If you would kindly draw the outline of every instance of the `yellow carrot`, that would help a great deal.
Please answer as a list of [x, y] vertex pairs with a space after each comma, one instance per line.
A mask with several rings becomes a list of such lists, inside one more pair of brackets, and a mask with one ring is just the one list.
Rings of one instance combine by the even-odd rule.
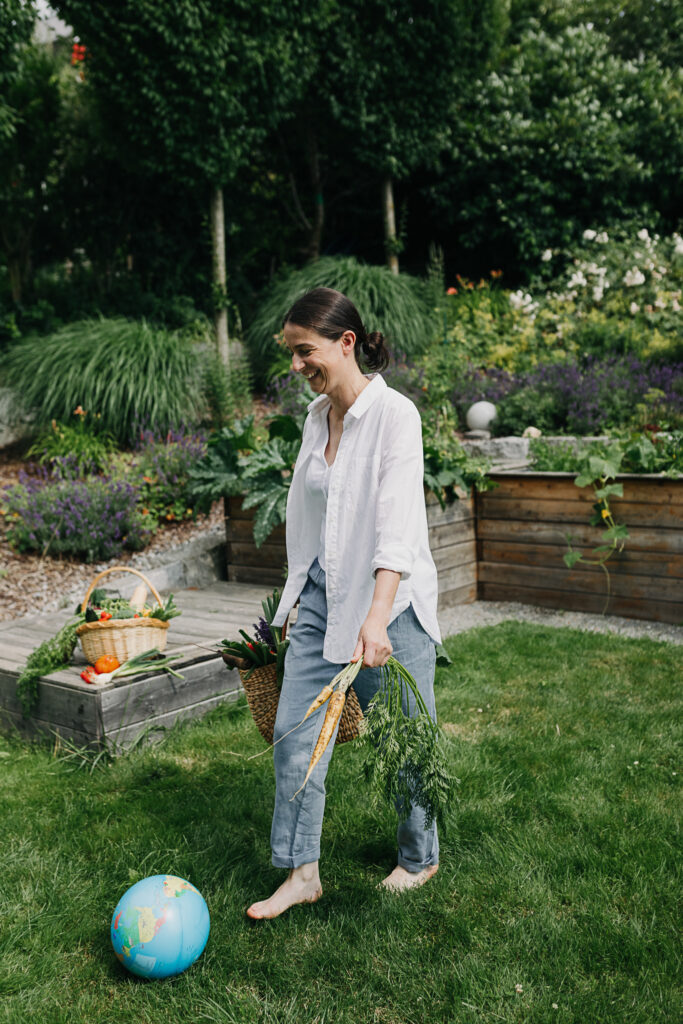
[[249, 759], [261, 756], [264, 753], [271, 749], [281, 741], [302, 725], [304, 721], [327, 701], [334, 692], [334, 687], [341, 674], [340, 672], [329, 685], [328, 683], [317, 696], [309, 707], [301, 721], [276, 741], [264, 750], [260, 751], [256, 755], [251, 755]]
[[290, 800], [294, 799], [306, 784], [313, 770], [328, 746], [337, 724], [342, 715], [346, 699], [346, 689], [340, 689], [331, 697], [322, 728], [311, 759], [306, 776], [301, 786]]

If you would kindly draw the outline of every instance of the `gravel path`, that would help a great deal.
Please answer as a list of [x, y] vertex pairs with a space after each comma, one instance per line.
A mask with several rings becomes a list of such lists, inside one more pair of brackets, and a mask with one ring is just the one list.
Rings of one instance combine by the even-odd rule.
[[473, 628], [494, 625], [507, 620], [530, 622], [548, 626], [566, 627], [593, 632], [612, 633], [635, 638], [643, 638], [683, 645], [683, 626], [614, 616], [549, 609], [512, 602], [477, 601], [471, 604], [466, 604], [443, 610], [437, 616], [443, 637], [453, 635]]

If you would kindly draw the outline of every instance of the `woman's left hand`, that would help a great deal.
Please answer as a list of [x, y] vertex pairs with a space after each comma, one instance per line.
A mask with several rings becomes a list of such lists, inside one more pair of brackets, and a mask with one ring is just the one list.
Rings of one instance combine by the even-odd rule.
[[358, 640], [351, 662], [355, 662], [363, 655], [363, 668], [381, 667], [385, 665], [393, 650], [386, 627], [382, 621], [370, 613], [361, 627]]

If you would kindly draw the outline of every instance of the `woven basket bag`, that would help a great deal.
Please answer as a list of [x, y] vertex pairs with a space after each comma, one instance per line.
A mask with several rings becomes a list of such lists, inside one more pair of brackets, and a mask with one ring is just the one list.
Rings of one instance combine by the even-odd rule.
[[[277, 683], [277, 668], [275, 663], [258, 667], [249, 672], [248, 663], [244, 660], [224, 653], [223, 658], [227, 665], [238, 667], [252, 717], [259, 731], [268, 744], [272, 744], [273, 740], [274, 727], [280, 693]], [[355, 691], [351, 685], [348, 691], [346, 700], [335, 742], [337, 744], [345, 743], [357, 737], [363, 716]], [[282, 628], [282, 639], [285, 640], [288, 621], [288, 616]]]
[[[166, 648], [169, 622], [148, 617], [125, 619], [113, 619], [81, 624], [76, 631], [84, 653], [89, 662], [93, 663], [103, 655], [113, 655], [122, 664], [130, 658], [152, 648], [162, 651]], [[90, 585], [81, 606], [81, 610], [85, 612], [89, 598], [99, 580], [112, 572], [127, 572], [138, 576], [147, 586], [160, 605], [163, 603], [160, 595], [148, 579], [140, 571], [123, 566], [115, 566], [104, 570], [97, 575]]]

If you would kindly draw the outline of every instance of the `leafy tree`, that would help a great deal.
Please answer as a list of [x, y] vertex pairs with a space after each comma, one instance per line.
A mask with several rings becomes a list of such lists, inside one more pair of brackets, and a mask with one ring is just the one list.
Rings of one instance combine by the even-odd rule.
[[118, 141], [130, 162], [155, 175], [170, 175], [190, 189], [203, 191], [212, 226], [217, 337], [225, 362], [228, 358], [223, 190], [249, 161], [251, 153], [279, 121], [301, 88], [300, 67], [306, 62], [306, 28], [314, 26], [327, 1], [277, 0], [255, 4], [250, 0], [177, 0], [171, 5], [162, 0], [121, 0], [116, 5], [93, 4], [88, 0], [55, 0], [55, 6], [87, 46], [86, 74], [95, 90], [109, 131]]
[[387, 258], [392, 271], [398, 274], [398, 255], [402, 242], [397, 236], [394, 209], [393, 180], [406, 180], [420, 166], [434, 167], [447, 145], [449, 124], [446, 112], [463, 79], [483, 68], [501, 44], [507, 24], [505, 0], [489, 0], [477, 5], [457, 0], [345, 0], [335, 21], [323, 88], [328, 91], [330, 107], [352, 141], [353, 153], [359, 165], [370, 168], [381, 185]]
[[627, 60], [645, 60], [654, 56], [663, 66], [674, 69], [683, 67], [683, 7], [679, 0], [512, 0], [510, 12], [512, 35], [517, 42], [521, 33], [528, 28], [539, 27], [552, 35], [562, 31], [569, 26], [590, 25], [608, 37], [610, 51]]
[[21, 62], [7, 90], [7, 103], [13, 114], [12, 131], [0, 137], [0, 245], [8, 265], [12, 298], [15, 303], [20, 304], [30, 275], [33, 239], [40, 226], [45, 220], [59, 175], [58, 159], [60, 102], [57, 65], [44, 47], [28, 45], [21, 50]]
[[494, 261], [536, 267], [544, 248], [566, 245], [584, 227], [644, 216], [652, 223], [660, 214], [673, 219], [681, 208], [681, 181], [676, 169], [683, 161], [683, 90], [680, 73], [666, 70], [654, 59], [646, 62], [625, 61], [611, 53], [609, 38], [588, 26], [569, 27], [554, 35], [538, 30], [526, 31], [497, 69], [475, 82], [456, 103], [452, 116], [452, 153], [441, 180], [431, 187], [430, 195], [443, 219], [456, 228], [466, 248], [489, 247]]
[[11, 136], [15, 129], [16, 113], [12, 106], [8, 91], [17, 74], [20, 61], [21, 47], [29, 42], [35, 18], [35, 13], [31, 3], [26, 0], [3, 0], [3, 6], [0, 12], [0, 139]]

